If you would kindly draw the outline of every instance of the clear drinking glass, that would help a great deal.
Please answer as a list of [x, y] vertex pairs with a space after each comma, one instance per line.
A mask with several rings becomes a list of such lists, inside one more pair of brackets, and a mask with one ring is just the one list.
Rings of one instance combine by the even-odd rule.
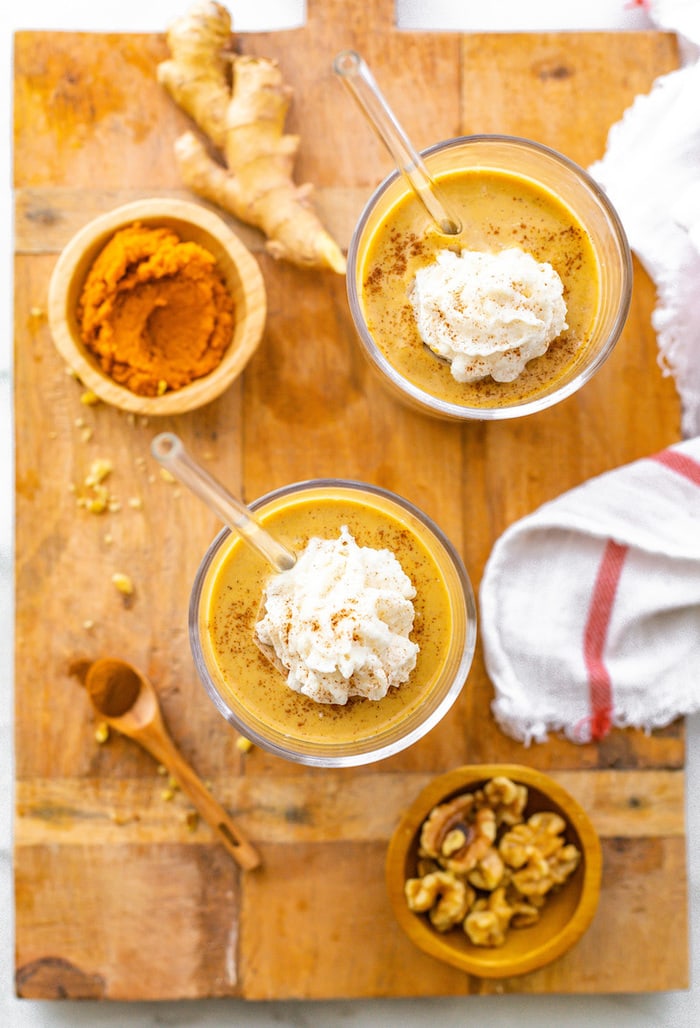
[[210, 546], [195, 577], [189, 611], [190, 641], [197, 671], [211, 699], [224, 718], [246, 737], [273, 754], [304, 764], [329, 767], [367, 764], [395, 754], [421, 738], [442, 719], [460, 694], [472, 663], [476, 638], [476, 609], [470, 578], [456, 549], [432, 520], [408, 501], [380, 487], [346, 480], [322, 479], [289, 485], [263, 496], [249, 506], [261, 523], [293, 550], [315, 534], [337, 539], [342, 525], [347, 524], [359, 544], [392, 549], [416, 587], [416, 619], [412, 636], [420, 645], [417, 665], [408, 681], [380, 700], [351, 699], [346, 707], [318, 703], [294, 692], [256, 645], [253, 634], [265, 581], [272, 572], [266, 562], [229, 528], [220, 532]]
[[[552, 149], [524, 138], [494, 135], [479, 135], [446, 140], [422, 152], [426, 167], [438, 184], [442, 176], [462, 170], [503, 171], [544, 189], [573, 214], [590, 239], [599, 285], [597, 303], [589, 335], [565, 371], [521, 399], [491, 401], [487, 407], [437, 396], [397, 368], [390, 357], [378, 345], [367, 322], [363, 293], [368, 248], [380, 223], [411, 193], [405, 177], [396, 171], [389, 175], [370, 197], [355, 228], [348, 254], [347, 286], [350, 309], [363, 351], [388, 386], [409, 404], [435, 416], [451, 420], [493, 420], [517, 417], [540, 411], [573, 394], [593, 376], [613, 350], [625, 324], [631, 299], [632, 265], [628, 243], [618, 215], [600, 187], [581, 167]], [[428, 216], [417, 227], [418, 233], [428, 230]], [[445, 236], [445, 246], [455, 247], [454, 237]], [[470, 214], [466, 205], [461, 216], [466, 223]]]

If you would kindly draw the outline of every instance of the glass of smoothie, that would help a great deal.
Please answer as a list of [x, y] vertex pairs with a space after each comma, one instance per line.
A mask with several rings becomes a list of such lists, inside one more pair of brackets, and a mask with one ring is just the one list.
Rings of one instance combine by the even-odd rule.
[[421, 153], [429, 173], [461, 227], [456, 235], [441, 231], [400, 172], [388, 175], [370, 198], [355, 229], [348, 254], [347, 286], [350, 309], [363, 351], [391, 389], [410, 404], [434, 416], [455, 420], [515, 418], [545, 409], [576, 392], [597, 371], [610, 354], [624, 326], [631, 300], [632, 268], [629, 247], [618, 216], [602, 190], [584, 170], [558, 152], [529, 140], [511, 136], [477, 135], [444, 141]]
[[[324, 479], [289, 485], [257, 499], [249, 508], [266, 530], [297, 555], [308, 554], [312, 547], [351, 546], [353, 559], [395, 558], [411, 586], [412, 624], [389, 663], [407, 662], [404, 680], [385, 689], [381, 698], [353, 694], [344, 702], [320, 701], [288, 683], [287, 669], [270, 659], [270, 646], [261, 645], [260, 623], [272, 608], [271, 577], [277, 575], [276, 586], [299, 568], [275, 574], [268, 563], [238, 535], [225, 528], [212, 542], [195, 577], [189, 612], [190, 639], [196, 668], [210, 697], [223, 717], [249, 740], [276, 755], [303, 764], [331, 767], [367, 764], [394, 755], [423, 736], [441, 720], [461, 693], [471, 665], [476, 641], [476, 612], [472, 586], [459, 554], [433, 521], [408, 501], [380, 487], [352, 481]], [[334, 623], [346, 615], [334, 591], [330, 569], [311, 571], [322, 584], [329, 608], [318, 613], [318, 622]], [[357, 581], [359, 592], [373, 595], [372, 606], [381, 613], [388, 600], [381, 580], [379, 591], [353, 577], [357, 567], [351, 562], [350, 582]], [[385, 625], [372, 625], [361, 640], [376, 636], [384, 647]], [[315, 626], [313, 613], [306, 629], [313, 634]]]

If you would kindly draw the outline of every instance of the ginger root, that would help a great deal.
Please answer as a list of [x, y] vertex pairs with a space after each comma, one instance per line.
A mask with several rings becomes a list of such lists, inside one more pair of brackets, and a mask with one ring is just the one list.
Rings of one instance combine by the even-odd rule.
[[175, 142], [175, 153], [181, 175], [188, 188], [247, 223], [260, 228], [267, 238], [266, 249], [271, 255], [304, 267], [327, 268], [343, 274], [347, 265], [341, 249], [325, 229], [309, 200], [311, 185], [297, 186], [291, 176], [300, 138], [284, 133], [284, 123], [291, 100], [291, 90], [282, 80], [280, 69], [274, 60], [236, 54], [232, 50], [231, 19], [227, 9], [212, 0], [197, 0], [188, 12], [172, 24], [166, 36], [172, 58], [159, 64], [156, 75], [178, 105], [189, 115], [223, 157], [224, 165], [213, 159], [198, 136], [188, 131]]

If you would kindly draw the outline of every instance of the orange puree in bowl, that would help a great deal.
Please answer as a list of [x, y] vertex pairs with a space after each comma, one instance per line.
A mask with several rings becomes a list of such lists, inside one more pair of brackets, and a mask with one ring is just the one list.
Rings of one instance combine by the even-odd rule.
[[171, 229], [134, 224], [115, 233], [90, 267], [79, 302], [78, 316], [83, 342], [98, 360], [102, 369], [121, 385], [140, 395], [154, 396], [183, 387], [216, 369], [233, 338], [233, 301], [212, 254], [198, 243], [181, 240]]

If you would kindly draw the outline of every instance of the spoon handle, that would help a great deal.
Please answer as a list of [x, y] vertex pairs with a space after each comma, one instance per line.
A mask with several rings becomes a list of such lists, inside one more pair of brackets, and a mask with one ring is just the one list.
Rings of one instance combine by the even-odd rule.
[[151, 447], [153, 456], [169, 471], [203, 501], [229, 527], [236, 532], [265, 558], [276, 571], [282, 572], [294, 566], [296, 558], [294, 554], [268, 533], [245, 505], [234, 497], [187, 452], [180, 438], [175, 433], [160, 433], [153, 439]]
[[406, 177], [418, 198], [440, 232], [451, 235], [458, 234], [461, 230], [459, 219], [450, 211], [443, 198], [440, 189], [431, 176], [422, 158], [409, 139], [383, 95], [365, 60], [355, 50], [344, 50], [337, 55], [333, 63], [334, 70], [351, 94], [388, 151], [397, 167]]
[[212, 795], [196, 773], [184, 759], [168, 736], [152, 733], [140, 732], [139, 740], [151, 754], [165, 766], [192, 802], [202, 817], [215, 832], [220, 842], [243, 869], [250, 870], [260, 865], [261, 861], [260, 855], [223, 807]]

